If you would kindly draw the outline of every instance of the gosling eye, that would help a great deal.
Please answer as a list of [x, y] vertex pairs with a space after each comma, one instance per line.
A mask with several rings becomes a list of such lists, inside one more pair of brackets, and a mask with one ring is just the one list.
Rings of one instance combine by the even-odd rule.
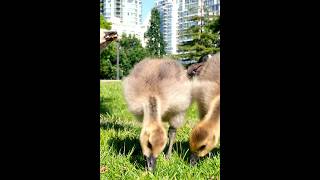
[[150, 142], [148, 141], [147, 147], [150, 149], [152, 149], [152, 146]]
[[203, 145], [197, 150], [201, 151], [205, 149], [206, 145]]

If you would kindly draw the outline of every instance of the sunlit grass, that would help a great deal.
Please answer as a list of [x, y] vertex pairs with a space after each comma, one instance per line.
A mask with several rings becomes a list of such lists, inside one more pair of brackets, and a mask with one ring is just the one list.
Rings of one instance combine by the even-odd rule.
[[190, 107], [186, 115], [186, 122], [184, 126], [177, 130], [177, 137], [176, 142], [174, 145], [172, 156], [170, 160], [166, 160], [163, 153], [159, 156], [156, 169], [153, 173], [145, 171], [144, 164], [139, 142], [140, 125], [128, 111], [122, 92], [121, 82], [109, 82], [107, 83], [100, 83], [100, 167], [106, 167], [105, 172], [100, 174], [100, 179], [172, 179], [217, 179], [220, 175], [220, 154], [219, 150], [215, 151], [214, 156], [202, 159], [197, 166], [191, 167], [188, 162], [190, 153], [189, 152], [188, 140], [191, 129], [197, 120], [197, 108], [195, 104]]

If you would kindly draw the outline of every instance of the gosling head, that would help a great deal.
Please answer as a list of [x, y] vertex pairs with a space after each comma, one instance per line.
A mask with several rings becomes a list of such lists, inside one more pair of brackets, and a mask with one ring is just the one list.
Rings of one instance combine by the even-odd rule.
[[191, 153], [190, 162], [191, 165], [195, 165], [199, 159], [199, 158], [204, 156], [206, 155], [217, 146], [218, 142], [217, 143], [218, 140], [214, 133], [212, 129], [207, 127], [206, 123], [199, 123], [192, 131], [190, 137], [189, 144], [190, 142], [190, 149]]
[[142, 149], [146, 162], [146, 169], [152, 171], [155, 169], [156, 165], [156, 161], [159, 154], [163, 151], [167, 141], [167, 137], [166, 132], [162, 126], [160, 125], [152, 125], [150, 126], [142, 129], [140, 137], [140, 142]]

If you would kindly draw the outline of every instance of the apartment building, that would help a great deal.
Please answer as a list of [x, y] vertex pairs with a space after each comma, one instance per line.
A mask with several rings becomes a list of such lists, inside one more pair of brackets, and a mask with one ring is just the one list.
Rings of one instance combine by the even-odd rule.
[[191, 17], [196, 16], [203, 16], [205, 12], [209, 12], [210, 14], [219, 15], [220, 15], [220, 0], [178, 0], [177, 5], [178, 3], [178, 43], [176, 44], [180, 44], [184, 42], [192, 40], [192, 37], [188, 36], [183, 36], [182, 33], [185, 30], [194, 25], [200, 25], [201, 22], [192, 20]]
[[120, 36], [124, 33], [129, 34], [135, 35], [137, 37], [142, 40], [143, 36], [141, 32], [142, 18], [142, 1], [140, 0], [100, 0], [102, 7], [100, 8], [100, 12], [102, 13], [106, 20], [112, 23], [112, 28], [111, 30], [117, 31]]
[[164, 41], [166, 45], [165, 50], [167, 54], [176, 54], [177, 52], [177, 36], [178, 28], [177, 30], [178, 20], [178, 7], [176, 1], [177, 0], [159, 0], [155, 2], [155, 7], [159, 10], [160, 14], [160, 29], [163, 34]]

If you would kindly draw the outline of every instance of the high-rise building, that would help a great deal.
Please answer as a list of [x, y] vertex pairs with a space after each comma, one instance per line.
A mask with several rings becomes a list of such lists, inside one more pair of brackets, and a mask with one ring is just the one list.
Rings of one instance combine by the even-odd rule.
[[220, 15], [220, 0], [156, 0], [155, 3], [156, 8], [160, 11], [160, 18], [161, 22], [160, 27], [163, 34], [166, 45], [165, 49], [166, 53], [170, 54], [174, 54], [179, 53], [177, 49], [177, 45], [182, 43], [188, 41], [192, 40], [192, 37], [188, 36], [183, 36], [182, 33], [185, 30], [194, 25], [200, 25], [200, 22], [192, 20], [192, 17], [197, 16], [203, 16], [205, 11], [211, 14]]
[[160, 29], [163, 34], [164, 41], [166, 45], [165, 50], [167, 54], [176, 54], [177, 50], [177, 27], [178, 19], [177, 12], [178, 8], [176, 2], [176, 0], [157, 0], [155, 4], [156, 8], [159, 10], [160, 14]]
[[112, 28], [111, 30], [117, 31], [120, 36], [124, 33], [134, 35], [140, 39], [142, 38], [141, 36], [142, 14], [142, 4], [141, 0], [100, 0], [101, 4], [102, 2], [102, 6], [100, 9], [101, 13], [102, 13], [106, 20], [112, 23]]
[[141, 36], [142, 38], [141, 43], [143, 47], [146, 47], [147, 40], [148, 39], [144, 38], [145, 31], [146, 33], [147, 31], [150, 26], [151, 12], [149, 12], [146, 17], [141, 26]]
[[202, 0], [178, 0], [178, 32], [179, 36], [178, 39], [178, 44], [180, 44], [186, 41], [188, 41], [192, 40], [192, 38], [187, 36], [182, 36], [182, 32], [190, 27], [194, 25], [199, 24], [199, 22], [193, 21], [190, 19], [194, 16], [200, 16], [201, 14]]
[[208, 8], [209, 11], [216, 15], [220, 15], [220, 0], [204, 0], [204, 5], [207, 9]]
[[194, 25], [200, 25], [201, 22], [199, 21], [192, 20], [192, 17], [197, 16], [203, 16], [205, 12], [209, 12], [210, 14], [219, 15], [220, 15], [220, 0], [178, 0], [177, 5], [178, 3], [178, 44], [184, 43], [184, 42], [193, 40], [192, 39], [192, 37], [182, 35], [183, 31]]
[[[220, 15], [220, 0], [155, 0], [155, 7], [160, 11], [160, 28], [164, 38], [164, 41], [166, 45], [165, 50], [167, 54], [175, 54], [179, 53], [177, 49], [178, 44], [192, 40], [192, 37], [182, 35], [183, 31], [194, 25], [200, 25], [200, 22], [192, 20], [191, 17], [204, 15], [204, 11], [209, 11], [211, 14]], [[142, 23], [142, 5], [141, 0], [99, 0], [102, 4], [100, 11], [107, 20], [112, 23], [112, 30], [117, 31], [120, 36], [124, 33], [129, 34], [133, 34], [141, 40], [143, 46], [145, 46], [144, 32], [148, 29], [150, 16]]]

